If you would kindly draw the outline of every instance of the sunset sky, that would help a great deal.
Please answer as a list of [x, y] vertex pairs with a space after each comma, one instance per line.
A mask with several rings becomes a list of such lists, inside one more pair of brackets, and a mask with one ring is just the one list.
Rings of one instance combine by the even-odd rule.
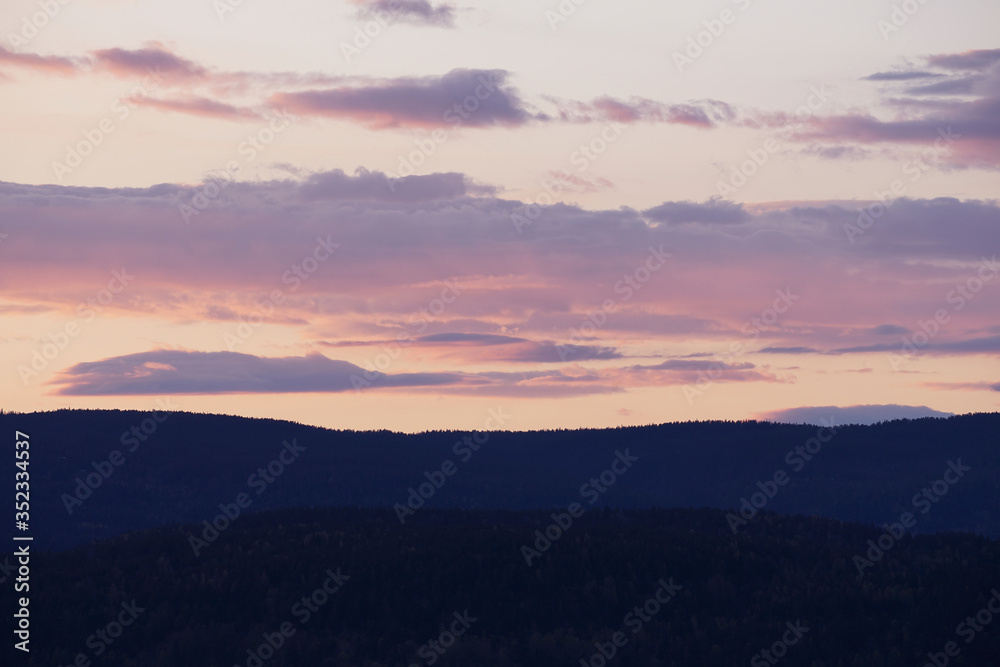
[[867, 418], [992, 411], [1000, 408], [1000, 4], [996, 0], [803, 2], [790, 0], [641, 1], [407, 0], [5, 0], [0, 7], [0, 407], [20, 411], [80, 408], [177, 409], [282, 418], [339, 429], [484, 429], [492, 413], [513, 429], [597, 427], [705, 419], [814, 418], [829, 406], [851, 407]]

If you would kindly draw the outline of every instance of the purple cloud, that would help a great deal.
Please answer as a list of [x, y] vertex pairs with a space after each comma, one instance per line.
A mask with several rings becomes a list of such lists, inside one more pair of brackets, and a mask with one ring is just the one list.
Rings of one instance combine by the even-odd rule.
[[[461, 354], [464, 359], [479, 362], [494, 362], [573, 363], [584, 361], [619, 359], [624, 356], [614, 347], [530, 340], [525, 338], [494, 334], [446, 332], [415, 337], [410, 344], [416, 347], [446, 349], [451, 358]], [[323, 344], [331, 347], [378, 346], [390, 345], [392, 341], [374, 340], [370, 341], [351, 341]]]
[[637, 367], [645, 369], [662, 370], [693, 371], [697, 372], [702, 371], [749, 370], [755, 368], [754, 364], [747, 362], [737, 363], [733, 364], [710, 360], [680, 359], [671, 359], [656, 365]]
[[[265, 358], [234, 352], [198, 352], [174, 350], [158, 350], [77, 364], [61, 374], [52, 384], [60, 387], [57, 394], [83, 396], [272, 393], [344, 392], [354, 390], [358, 383], [366, 378], [366, 370], [348, 362], [333, 360], [318, 354], [301, 357]], [[453, 373], [402, 373], [393, 375], [382, 374], [378, 379], [378, 386], [386, 388], [436, 386], [465, 383], [470, 376]]]
[[[873, 74], [867, 79], [889, 83], [887, 101], [897, 114], [894, 118], [884, 119], [872, 114], [857, 113], [811, 118], [794, 130], [792, 136], [799, 141], [839, 144], [906, 144], [916, 147], [933, 147], [935, 158], [944, 158], [954, 167], [1000, 168], [1000, 50], [929, 56], [926, 65], [943, 71], [912, 71]], [[935, 79], [920, 85], [909, 85], [914, 79]], [[902, 84], [902, 89], [892, 89], [891, 83]], [[842, 157], [853, 157], [849, 151]]]
[[441, 173], [391, 178], [382, 173], [360, 169], [352, 177], [339, 170], [318, 173], [308, 176], [298, 187], [299, 194], [305, 201], [351, 201], [378, 200], [404, 202], [421, 202], [445, 199], [455, 199], [468, 196], [486, 196], [496, 194], [497, 189], [491, 186], [478, 184], [461, 173]]
[[497, 345], [508, 345], [514, 343], [521, 343], [528, 342], [527, 339], [503, 335], [489, 334], [461, 333], [443, 333], [418, 337], [418, 342], [426, 344], [468, 344], [488, 346]]
[[911, 331], [907, 328], [902, 326], [890, 324], [877, 325], [872, 329], [872, 333], [879, 335], [905, 335]]
[[453, 4], [444, 3], [437, 5], [433, 5], [427, 0], [351, 0], [354, 4], [359, 5], [359, 18], [367, 18], [377, 15], [391, 23], [397, 21], [420, 25], [435, 26], [452, 28], [455, 24], [455, 8]]
[[742, 204], [734, 203], [717, 199], [711, 199], [703, 203], [698, 203], [686, 201], [678, 202], [668, 202], [642, 212], [644, 216], [653, 221], [671, 224], [694, 223], [725, 224], [743, 223], [749, 220], [753, 217], [743, 208]]
[[[920, 348], [920, 353], [943, 354], [941, 355], [958, 354], [1000, 353], [1000, 336], [994, 336], [957, 340], [945, 341], [933, 340]], [[870, 352], [894, 352], [900, 354], [905, 354], [902, 350], [902, 341], [891, 343], [882, 343], [850, 347], [837, 348], [830, 351], [829, 354], [846, 354]]]
[[908, 81], [918, 79], [934, 78], [943, 76], [942, 74], [925, 71], [893, 71], [891, 72], [879, 72], [862, 78], [865, 80], [876, 81]]
[[480, 70], [456, 69], [440, 76], [408, 77], [334, 88], [275, 94], [271, 104], [301, 115], [337, 118], [361, 123], [376, 129], [404, 127], [437, 128], [463, 126], [467, 127], [518, 126], [542, 117], [527, 112], [516, 91], [506, 85], [509, 74], [502, 70]]
[[991, 50], [974, 50], [956, 54], [941, 54], [928, 57], [928, 63], [933, 66], [955, 70], [984, 70], [1000, 62], [1000, 48]]

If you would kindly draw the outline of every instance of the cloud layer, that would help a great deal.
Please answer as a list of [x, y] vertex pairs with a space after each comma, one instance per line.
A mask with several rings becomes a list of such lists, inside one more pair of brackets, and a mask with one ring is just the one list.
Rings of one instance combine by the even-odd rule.
[[[1000, 49], [926, 56], [918, 66], [873, 73], [864, 79], [881, 87], [882, 103], [877, 111], [828, 114], [742, 109], [720, 100], [668, 102], [635, 96], [623, 100], [605, 94], [588, 101], [561, 99], [540, 93], [525, 98], [511, 83], [516, 74], [502, 69], [455, 68], [443, 74], [378, 78], [320, 73], [225, 72], [180, 56], [157, 41], [138, 49], [108, 48], [74, 57], [19, 53], [0, 47], [0, 67], [66, 76], [108, 74], [139, 79], [154, 77], [157, 89], [134, 97], [131, 102], [162, 111], [238, 121], [259, 120], [278, 110], [302, 116], [338, 120], [377, 130], [409, 128], [514, 128], [536, 123], [659, 123], [711, 129], [727, 126], [762, 129], [804, 146], [805, 153], [832, 159], [862, 159], [870, 156], [865, 147], [890, 146], [909, 150], [922, 161], [917, 166], [923, 170], [945, 167], [997, 169], [1000, 159]], [[393, 19], [427, 25], [453, 26], [456, 8], [447, 4], [433, 5], [425, 0], [357, 0], [361, 15], [390, 15]], [[6, 74], [0, 82], [13, 80]]]
[[[588, 211], [563, 204], [545, 207], [525, 226], [525, 203], [498, 198], [496, 190], [454, 173], [394, 179], [375, 171], [313, 173], [294, 180], [228, 183], [209, 199], [206, 186], [159, 185], [145, 190], [0, 184], [0, 217], [6, 221], [5, 262], [0, 267], [7, 309], [41, 309], [78, 319], [117, 273], [131, 278], [100, 312], [177, 323], [208, 321], [218, 328], [218, 347], [201, 351], [153, 350], [74, 365], [53, 387], [71, 395], [320, 391], [346, 391], [352, 374], [371, 371], [375, 359], [404, 350], [419, 372], [393, 368], [371, 383], [375, 389], [397, 391], [429, 386], [443, 392], [551, 396], [615, 393], [636, 388], [719, 383], [789, 383], [797, 378], [771, 364], [812, 355], [857, 357], [888, 372], [893, 358], [1000, 356], [995, 314], [1000, 311], [1000, 266], [983, 249], [1000, 247], [1000, 207], [991, 201], [900, 200], [859, 238], [847, 233], [866, 213], [855, 204], [787, 205], [753, 209], [724, 202], [666, 202], [649, 210]], [[242, 354], [244, 333], [262, 326], [292, 330], [305, 357], [280, 357]], [[996, 378], [984, 377], [979, 390], [989, 392]]]
[[[677, 385], [694, 382], [693, 367], [637, 366], [624, 369], [586, 370], [578, 367], [520, 372], [381, 372], [314, 353], [300, 357], [261, 357], [235, 352], [201, 352], [177, 350], [155, 350], [76, 364], [47, 383], [60, 396], [126, 396], [321, 393], [340, 393], [350, 391], [423, 390], [464, 395], [548, 398], [617, 393], [628, 387]], [[739, 368], [727, 368], [725, 381], [766, 381], [774, 379], [759, 373], [745, 373], [753, 364], [744, 364]]]
[[955, 167], [1000, 169], [1000, 49], [928, 56], [922, 68], [876, 73], [866, 78], [885, 85], [884, 94], [895, 117], [881, 118], [873, 114], [856, 113], [813, 118], [795, 135], [799, 140], [831, 143], [908, 145], [923, 148], [922, 153], [929, 162], [942, 161]]

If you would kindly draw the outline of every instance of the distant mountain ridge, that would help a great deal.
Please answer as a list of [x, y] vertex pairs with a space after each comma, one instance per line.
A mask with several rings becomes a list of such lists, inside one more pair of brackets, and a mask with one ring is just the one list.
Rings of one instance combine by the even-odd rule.
[[[758, 509], [877, 524], [910, 522], [911, 532], [968, 531], [1000, 537], [1000, 413], [986, 413], [823, 429], [815, 426], [752, 422], [693, 422], [597, 430], [469, 433], [457, 432], [400, 433], [337, 431], [276, 420], [175, 412], [61, 410], [56, 412], [0, 415], [0, 424], [11, 435], [17, 429], [31, 436], [32, 525], [37, 548], [59, 549], [137, 529], [210, 520], [234, 504], [243, 512], [310, 506], [383, 507], [404, 522], [426, 507], [481, 509], [564, 509], [577, 502], [583, 508], [708, 507], [733, 510], [726, 519], [734, 531], [742, 531]], [[13, 485], [14, 456], [6, 457], [8, 484]]]

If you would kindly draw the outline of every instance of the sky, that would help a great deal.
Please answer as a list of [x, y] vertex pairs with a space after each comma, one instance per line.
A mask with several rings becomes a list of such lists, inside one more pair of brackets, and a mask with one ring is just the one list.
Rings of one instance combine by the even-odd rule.
[[338, 429], [523, 429], [600, 427], [711, 419], [849, 422], [994, 411], [1000, 406], [1000, 42], [1000, 5], [993, 0], [796, 2], [603, 0], [440, 2], [433, 0], [5, 0], [0, 18], [0, 406], [14, 412], [74, 408], [170, 409], [281, 418]]

